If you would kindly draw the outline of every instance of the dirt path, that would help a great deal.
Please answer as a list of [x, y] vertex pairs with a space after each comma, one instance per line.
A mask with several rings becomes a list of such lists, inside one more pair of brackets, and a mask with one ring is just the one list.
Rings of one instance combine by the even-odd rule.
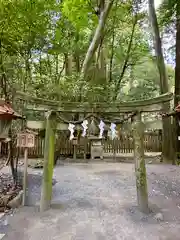
[[[19, 209], [13, 217], [8, 217], [8, 221], [9, 225], [3, 230], [7, 233], [3, 240], [30, 240], [96, 240], [116, 240], [143, 240], [147, 239], [158, 240], [179, 240], [180, 224], [180, 168], [175, 166], [161, 165], [147, 165], [150, 206], [153, 211], [147, 216], [140, 214], [136, 206], [136, 194], [134, 172], [134, 167], [132, 164], [118, 163], [92, 163], [87, 164], [76, 164], [56, 167], [54, 171], [54, 177], [57, 182], [54, 186], [53, 191], [53, 208], [45, 213], [41, 214], [38, 212], [36, 207], [28, 207]], [[31, 183], [29, 192], [31, 205], [39, 200], [40, 194], [41, 171], [32, 171], [33, 175], [29, 175]], [[162, 212], [163, 220], [159, 222], [153, 217], [158, 213]]]

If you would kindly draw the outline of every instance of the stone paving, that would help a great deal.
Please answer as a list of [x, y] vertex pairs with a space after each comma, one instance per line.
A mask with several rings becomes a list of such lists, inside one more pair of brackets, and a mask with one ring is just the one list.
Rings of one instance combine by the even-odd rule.
[[[161, 165], [147, 165], [149, 195], [151, 212], [148, 216], [141, 214], [136, 206], [136, 193], [134, 173], [134, 167], [132, 164], [118, 163], [89, 163], [87, 164], [71, 164], [63, 166], [57, 166], [54, 171], [54, 179], [52, 209], [42, 214], [38, 212], [38, 208], [32, 205], [37, 204], [40, 198], [41, 170], [31, 170], [29, 190], [29, 207], [20, 208], [14, 215], [7, 217], [8, 226], [5, 230], [6, 235], [3, 240], [72, 240], [143, 240], [147, 239], [156, 240], [179, 240], [180, 224], [180, 168], [175, 166]], [[160, 219], [156, 219], [157, 213], [161, 215]]]

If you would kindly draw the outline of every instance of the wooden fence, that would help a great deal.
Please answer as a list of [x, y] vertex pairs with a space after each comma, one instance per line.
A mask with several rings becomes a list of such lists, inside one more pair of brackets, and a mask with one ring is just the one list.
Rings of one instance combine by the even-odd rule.
[[[107, 153], [113, 152], [115, 151], [117, 153], [129, 153], [133, 152], [134, 147], [133, 146], [133, 139], [132, 135], [128, 135], [124, 136], [122, 135], [119, 140], [115, 139], [116, 140], [105, 140], [103, 144], [104, 148], [104, 152]], [[145, 152], [161, 152], [162, 150], [162, 135], [159, 133], [153, 132], [149, 132], [151, 133], [146, 133], [144, 137], [144, 146]]]
[[[122, 134], [119, 139], [112, 140], [108, 139], [107, 140], [103, 140], [102, 143], [104, 147], [104, 152], [107, 153], [129, 153], [133, 152], [133, 140], [132, 135], [126, 135]], [[145, 153], [146, 152], [161, 152], [162, 150], [162, 135], [158, 132], [147, 132], [149, 133], [145, 133], [144, 140]], [[57, 140], [56, 149], [57, 151], [58, 149], [59, 154], [65, 156], [72, 156], [74, 151], [72, 141], [69, 141], [68, 137], [66, 136], [62, 136]], [[35, 142], [36, 143], [34, 148], [30, 149], [29, 150], [29, 154], [28, 154], [30, 158], [34, 158], [43, 157], [44, 145], [44, 139], [43, 139], [39, 136], [37, 136]], [[82, 143], [77, 146], [76, 153], [79, 154], [83, 152], [86, 143], [85, 143], [82, 138]], [[7, 154], [7, 146], [2, 144], [2, 146], [1, 150], [2, 154]], [[21, 148], [20, 152], [22, 156], [23, 150]], [[89, 149], [87, 152], [88, 153]]]

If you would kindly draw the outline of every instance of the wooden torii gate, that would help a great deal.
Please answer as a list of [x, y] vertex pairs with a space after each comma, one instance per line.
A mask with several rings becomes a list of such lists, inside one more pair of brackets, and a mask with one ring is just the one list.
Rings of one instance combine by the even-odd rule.
[[55, 144], [55, 134], [57, 122], [57, 112], [70, 113], [91, 113], [93, 107], [93, 112], [98, 114], [103, 113], [129, 113], [136, 112], [136, 114], [133, 118], [133, 122], [132, 126], [134, 141], [134, 148], [135, 170], [136, 178], [137, 198], [138, 206], [141, 211], [146, 213], [149, 211], [148, 204], [148, 195], [147, 186], [146, 171], [144, 153], [144, 143], [143, 138], [144, 128], [144, 124], [141, 119], [141, 113], [146, 112], [163, 112], [163, 104], [169, 102], [173, 99], [173, 93], [168, 93], [164, 94], [152, 99], [143, 100], [139, 101], [109, 103], [95, 103], [93, 104], [85, 102], [80, 103], [80, 102], [69, 103], [65, 102], [50, 101], [45, 99], [33, 97], [24, 93], [20, 92], [16, 92], [16, 98], [30, 102], [31, 105], [27, 105], [28, 109], [47, 112], [46, 119], [46, 134], [45, 138], [44, 161], [43, 175], [40, 208], [40, 211], [44, 211], [50, 208], [52, 195], [52, 186], [53, 168]]

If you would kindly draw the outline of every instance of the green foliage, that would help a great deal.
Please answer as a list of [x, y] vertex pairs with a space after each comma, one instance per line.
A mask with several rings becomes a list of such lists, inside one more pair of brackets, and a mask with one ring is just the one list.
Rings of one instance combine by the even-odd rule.
[[[81, 67], [85, 56], [98, 22], [98, 18], [94, 10], [97, 6], [96, 1], [82, 0], [66, 0], [62, 1], [50, 0], [38, 0], [4, 1], [0, 0], [0, 5], [1, 17], [0, 22], [1, 64], [0, 75], [5, 71], [7, 78], [7, 86], [9, 91], [14, 88], [29, 92], [33, 95], [50, 99], [65, 101], [78, 101], [81, 94], [82, 99], [86, 101], [108, 101], [112, 100], [117, 89], [118, 93], [117, 99], [128, 99], [128, 100], [153, 97], [159, 94], [159, 86], [157, 70], [152, 61], [152, 54], [149, 48], [149, 35], [141, 31], [146, 17], [144, 12], [138, 12], [133, 1], [115, 1], [104, 30], [103, 40], [94, 57], [89, 70], [87, 79], [80, 79], [80, 73]], [[128, 58], [127, 57], [134, 21], [138, 21], [137, 22], [133, 36], [130, 52]], [[125, 64], [126, 58], [127, 62], [124, 73], [122, 74]], [[120, 80], [120, 88], [116, 88]], [[112, 74], [112, 79], [110, 79], [110, 69]], [[171, 76], [174, 74], [171, 68]], [[133, 88], [129, 89], [132, 84]], [[134, 13], [136, 9], [136, 16]]]
[[159, 9], [159, 16], [160, 24], [163, 25], [165, 24], [166, 25], [174, 22], [175, 21], [176, 9], [176, 5], [178, 0], [164, 0], [161, 5]]
[[97, 23], [97, 17], [93, 11], [94, 11], [92, 4], [91, 6], [91, 1], [87, 0], [65, 0], [67, 1], [63, 1], [62, 8], [62, 12], [67, 18], [75, 27], [79, 29], [86, 28], [89, 24], [92, 25], [93, 23]]

